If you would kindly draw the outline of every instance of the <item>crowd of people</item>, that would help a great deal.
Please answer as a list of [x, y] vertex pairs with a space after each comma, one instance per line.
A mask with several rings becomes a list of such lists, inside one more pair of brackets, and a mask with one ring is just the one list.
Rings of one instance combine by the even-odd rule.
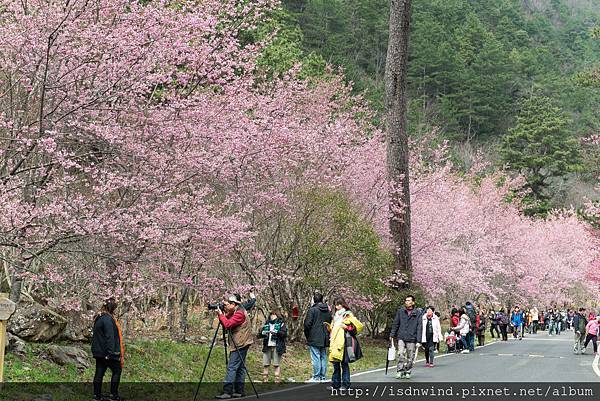
[[[521, 309], [516, 305], [510, 312], [502, 308], [488, 310], [483, 307], [477, 307], [470, 302], [450, 308], [450, 325], [442, 334], [441, 315], [432, 305], [421, 309], [415, 305], [415, 296], [409, 295], [404, 298], [404, 304], [396, 311], [389, 336], [389, 354], [397, 358], [396, 379], [410, 379], [418, 350], [422, 345], [425, 356], [425, 367], [434, 368], [434, 354], [440, 351], [440, 343], [445, 342], [447, 352], [468, 353], [475, 351], [475, 338], [478, 346], [484, 346], [486, 330], [490, 331], [490, 336], [507, 342], [509, 332], [516, 339], [521, 340], [527, 334], [536, 334], [541, 331], [547, 331], [549, 337], [569, 331], [574, 333], [573, 353], [583, 354], [591, 341], [594, 353], [598, 353], [597, 343], [600, 327], [600, 316], [591, 311], [587, 314], [585, 308], [562, 310], [551, 308], [541, 312], [537, 307]], [[307, 381], [313, 383], [331, 382], [330, 389], [342, 390], [350, 387], [350, 364], [363, 357], [358, 335], [364, 328], [343, 297], [334, 297], [331, 303], [324, 302], [323, 294], [315, 292], [303, 323], [304, 332], [312, 363], [312, 377]], [[227, 332], [230, 353], [222, 393], [215, 398], [222, 399], [238, 398], [245, 395], [246, 358], [250, 347], [256, 339], [262, 340], [263, 366], [262, 382], [269, 382], [271, 367], [276, 384], [281, 382], [281, 365], [286, 346], [288, 331], [284, 317], [278, 309], [270, 311], [257, 333], [253, 332], [249, 311], [256, 305], [256, 297], [250, 293], [250, 299], [243, 303], [238, 293], [227, 297], [214, 309], [220, 323]], [[92, 352], [96, 362], [96, 372], [94, 378], [94, 400], [101, 400], [101, 386], [104, 374], [109, 368], [112, 372], [110, 401], [119, 401], [118, 389], [124, 358], [123, 336], [115, 314], [117, 303], [111, 298], [105, 302], [101, 313], [95, 318], [93, 331]], [[334, 368], [330, 378], [327, 373], [329, 364]]]
[[514, 338], [521, 340], [527, 334], [536, 334], [540, 331], [546, 331], [548, 336], [558, 335], [570, 330], [574, 333], [574, 339], [573, 352], [577, 354], [583, 354], [591, 341], [593, 345], [593, 352], [598, 353], [597, 345], [598, 329], [600, 322], [600, 316], [592, 311], [587, 312], [585, 308], [581, 307], [576, 311], [572, 309], [561, 310], [550, 308], [541, 312], [537, 307], [527, 308], [522, 310], [517, 306], [511, 311], [510, 318], [502, 308], [497, 311], [490, 311], [488, 318], [490, 325], [490, 333], [492, 337], [496, 336], [500, 339], [499, 331], [503, 341], [507, 341], [507, 333], [511, 332]]

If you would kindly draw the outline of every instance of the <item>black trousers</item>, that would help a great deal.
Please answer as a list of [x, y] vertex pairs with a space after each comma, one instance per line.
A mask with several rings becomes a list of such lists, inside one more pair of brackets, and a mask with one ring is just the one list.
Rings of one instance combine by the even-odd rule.
[[478, 342], [478, 346], [483, 346], [485, 342], [485, 331], [483, 332], [478, 332], [477, 336]]
[[426, 363], [428, 363], [433, 364], [434, 356], [434, 352], [436, 348], [436, 343], [433, 342], [433, 339], [428, 339], [427, 343], [422, 343], [424, 348]]
[[507, 341], [507, 325], [503, 324], [501, 324], [499, 325], [503, 341]]
[[99, 399], [101, 398], [101, 392], [102, 382], [107, 369], [111, 369], [111, 388], [110, 393], [114, 396], [118, 396], [118, 387], [120, 382], [120, 378], [122, 370], [120, 360], [96, 358], [96, 368], [94, 377], [93, 382], [94, 396]]
[[498, 325], [496, 324], [492, 324], [490, 328], [490, 332], [493, 339], [494, 337], [494, 331], [499, 339], [500, 337], [500, 333], [498, 329]]
[[593, 349], [594, 353], [596, 353], [598, 349], [597, 346], [597, 336], [593, 335], [588, 333], [585, 340], [584, 347], [585, 349], [591, 340], [593, 344]]

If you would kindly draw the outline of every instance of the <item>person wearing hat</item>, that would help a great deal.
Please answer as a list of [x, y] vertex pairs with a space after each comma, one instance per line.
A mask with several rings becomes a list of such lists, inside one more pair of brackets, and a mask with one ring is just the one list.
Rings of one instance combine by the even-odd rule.
[[220, 322], [228, 333], [228, 341], [230, 353], [227, 369], [224, 381], [223, 394], [217, 396], [216, 399], [224, 399], [237, 398], [245, 396], [244, 389], [244, 384], [246, 373], [246, 366], [245, 362], [249, 347], [253, 344], [253, 335], [247, 311], [243, 307], [239, 296], [235, 295], [231, 295], [223, 300], [224, 310], [217, 308], [216, 312]]

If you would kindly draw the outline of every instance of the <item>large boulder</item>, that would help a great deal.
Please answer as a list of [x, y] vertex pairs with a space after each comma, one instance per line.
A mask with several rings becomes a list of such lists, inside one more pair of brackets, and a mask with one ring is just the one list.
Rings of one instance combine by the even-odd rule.
[[35, 342], [48, 342], [52, 340], [62, 333], [68, 323], [66, 319], [50, 309], [36, 303], [20, 303], [15, 312], [8, 322], [8, 331], [21, 338], [26, 341]]
[[22, 356], [26, 355], [26, 344], [23, 340], [9, 332], [7, 334], [7, 338], [5, 351], [10, 352], [16, 355]]
[[69, 346], [50, 345], [47, 351], [49, 358], [56, 363], [60, 365], [74, 364], [77, 368], [82, 369], [88, 369], [91, 365], [90, 360], [88, 354], [83, 350], [77, 347]]
[[92, 336], [92, 330], [93, 320], [91, 317], [84, 314], [77, 313], [72, 313], [66, 316], [67, 322], [66, 327], [60, 336], [60, 338], [66, 340], [74, 342], [87, 342]]

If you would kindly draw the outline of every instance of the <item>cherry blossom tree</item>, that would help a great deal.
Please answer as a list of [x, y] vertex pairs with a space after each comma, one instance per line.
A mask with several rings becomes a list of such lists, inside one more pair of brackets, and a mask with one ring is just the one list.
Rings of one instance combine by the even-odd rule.
[[[475, 171], [465, 175], [458, 175], [447, 157], [448, 152], [443, 144], [436, 148], [427, 143], [412, 143], [411, 166], [413, 173], [411, 185], [414, 279], [431, 300], [446, 305], [475, 298], [483, 293], [493, 300], [504, 302], [536, 302], [546, 305], [552, 303], [573, 301], [594, 290], [586, 276], [598, 257], [598, 236], [572, 212], [555, 212], [547, 220], [536, 220], [523, 216], [519, 208], [519, 197], [514, 191], [521, 186], [521, 179], [508, 176], [503, 173], [485, 174]], [[347, 185], [353, 198], [383, 237], [387, 235], [386, 221], [388, 216], [385, 186], [383, 179], [385, 154], [382, 139], [375, 136], [358, 152], [355, 163], [349, 171]], [[393, 276], [385, 280], [388, 285], [394, 286], [398, 278]]]
[[[245, 224], [230, 209], [229, 195], [209, 185], [216, 174], [231, 175], [232, 163], [212, 156], [228, 157], [232, 152], [221, 152], [220, 144], [235, 152], [232, 143], [211, 140], [233, 121], [219, 117], [243, 114], [243, 110], [229, 114], [238, 104], [223, 101], [224, 97], [235, 98], [252, 85], [251, 74], [258, 47], [239, 43], [239, 31], [252, 28], [275, 2], [258, 0], [242, 6], [236, 1], [149, 2], [145, 4], [119, 0], [97, 2], [77, 1], [69, 2], [3, 2], [0, 8], [0, 77], [0, 146], [2, 150], [0, 225], [4, 260], [9, 264], [11, 297], [18, 301], [24, 277], [74, 284], [67, 277], [108, 277], [114, 273], [131, 286], [131, 276], [122, 269], [141, 275], [138, 282], [152, 283], [144, 276], [167, 274], [188, 283], [212, 256], [226, 253], [234, 243], [247, 236]], [[115, 282], [102, 292], [115, 293]], [[75, 258], [76, 253], [88, 258]], [[209, 124], [211, 131], [202, 131]]]

